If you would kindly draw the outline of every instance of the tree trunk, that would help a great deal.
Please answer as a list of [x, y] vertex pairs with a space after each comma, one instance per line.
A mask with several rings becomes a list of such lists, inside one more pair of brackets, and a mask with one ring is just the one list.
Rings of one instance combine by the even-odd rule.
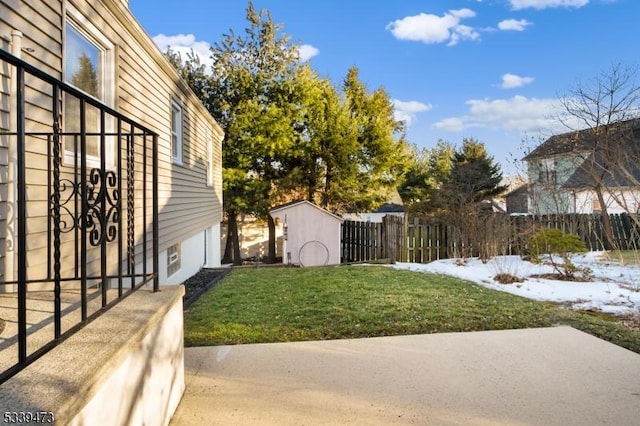
[[619, 248], [614, 238], [612, 225], [606, 204], [604, 198], [601, 186], [595, 189], [597, 197], [601, 207], [601, 215], [605, 236], [605, 249], [610, 250], [615, 250]]
[[237, 211], [233, 210], [227, 210], [227, 241], [225, 247], [225, 251], [222, 262], [225, 263], [232, 263], [235, 265], [241, 265], [242, 261], [240, 249], [237, 222]]
[[272, 264], [276, 262], [276, 234], [275, 221], [271, 215], [267, 215], [268, 231], [268, 243], [267, 258], [266, 263]]
[[227, 235], [225, 244], [225, 248], [223, 257], [221, 261], [222, 264], [227, 264], [232, 263], [233, 259], [233, 255], [232, 250], [233, 242], [230, 233], [229, 229], [229, 225], [227, 223]]
[[315, 179], [311, 178], [309, 178], [307, 188], [307, 201], [314, 203], [312, 202], [314, 202], [315, 192], [316, 192]]
[[324, 190], [321, 197], [321, 207], [327, 208], [330, 200], [330, 188], [332, 184], [333, 174], [333, 169], [331, 166], [327, 165], [326, 169], [325, 180]]

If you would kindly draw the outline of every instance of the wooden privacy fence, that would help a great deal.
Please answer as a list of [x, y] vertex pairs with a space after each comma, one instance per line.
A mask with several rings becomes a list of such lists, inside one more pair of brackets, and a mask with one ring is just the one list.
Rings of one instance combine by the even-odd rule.
[[[463, 256], [476, 256], [480, 253], [490, 256], [503, 255], [522, 255], [527, 253], [527, 244], [530, 237], [541, 228], [556, 228], [568, 233], [576, 234], [583, 240], [590, 251], [605, 250], [612, 249], [607, 244], [601, 215], [574, 214], [564, 215], [534, 215], [512, 216], [503, 213], [477, 216], [475, 224], [460, 226], [431, 219], [419, 218], [408, 219], [389, 215], [384, 217], [382, 223], [351, 221], [344, 221], [342, 227], [342, 262], [359, 262], [386, 259], [403, 262], [427, 263], [439, 259]], [[623, 250], [640, 249], [640, 215], [612, 214], [610, 218], [616, 247]]]
[[352, 262], [369, 261], [383, 259], [398, 259], [402, 258], [402, 251], [404, 240], [404, 230], [405, 226], [403, 217], [388, 215], [383, 218], [382, 223], [355, 221], [347, 220], [342, 223], [342, 262]]

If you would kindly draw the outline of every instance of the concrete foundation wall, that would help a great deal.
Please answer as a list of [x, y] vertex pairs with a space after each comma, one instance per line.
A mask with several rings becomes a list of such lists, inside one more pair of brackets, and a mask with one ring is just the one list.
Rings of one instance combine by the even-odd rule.
[[185, 289], [181, 286], [170, 286], [157, 293], [142, 289], [131, 295], [12, 378], [0, 387], [0, 407], [13, 412], [52, 412], [57, 424], [74, 425], [125, 425], [134, 424], [167, 425], [177, 406], [184, 391], [184, 365], [182, 299]]
[[163, 285], [171, 285], [180, 284], [196, 273], [203, 267], [219, 267], [221, 258], [220, 249], [220, 224], [217, 223], [196, 234], [184, 239], [180, 243], [180, 259], [181, 265], [179, 270], [170, 276], [167, 276], [167, 250], [161, 251], [159, 257], [159, 271], [160, 283]]

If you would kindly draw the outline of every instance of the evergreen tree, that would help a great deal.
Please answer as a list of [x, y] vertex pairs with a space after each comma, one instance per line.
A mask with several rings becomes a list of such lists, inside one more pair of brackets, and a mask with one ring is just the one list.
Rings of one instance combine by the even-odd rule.
[[[243, 36], [235, 36], [232, 30], [212, 47], [213, 70], [206, 95], [206, 104], [212, 114], [225, 130], [225, 137], [223, 141], [223, 174], [224, 204], [233, 247], [233, 262], [240, 263], [239, 243], [235, 231], [238, 214], [242, 212], [255, 214], [268, 220], [270, 229], [269, 256], [272, 261], [275, 257], [275, 226], [268, 212], [271, 205], [271, 192], [276, 180], [284, 176], [282, 156], [291, 148], [295, 141], [293, 123], [297, 121], [296, 96], [291, 81], [299, 64], [297, 48], [289, 43], [288, 37], [279, 33], [280, 27], [274, 24], [268, 10], [257, 12], [250, 1], [246, 11], [249, 25]], [[232, 260], [230, 252], [225, 250], [225, 261]]]
[[71, 84], [92, 96], [99, 98], [99, 86], [97, 72], [92, 63], [90, 58], [86, 54], [82, 53], [78, 58], [79, 66], [78, 70], [71, 76]]
[[451, 171], [455, 149], [453, 145], [440, 139], [434, 148], [418, 150], [414, 145], [411, 155], [411, 165], [398, 189], [399, 194], [410, 212], [417, 214], [422, 214], [432, 212], [437, 209], [436, 201], [438, 192], [449, 176]]
[[450, 173], [444, 183], [440, 192], [440, 204], [447, 210], [457, 210], [476, 205], [482, 201], [489, 200], [505, 191], [507, 186], [501, 185], [502, 175], [499, 164], [495, 163], [494, 158], [487, 153], [483, 143], [473, 139], [464, 139], [462, 148], [455, 151]]
[[355, 152], [349, 153], [348, 158], [356, 167], [346, 167], [339, 180], [334, 181], [339, 185], [327, 188], [334, 191], [328, 193], [332, 198], [330, 202], [344, 205], [356, 210], [368, 210], [382, 203], [397, 186], [409, 167], [410, 161], [409, 147], [404, 137], [404, 124], [394, 119], [394, 108], [388, 95], [382, 87], [370, 93], [359, 78], [359, 70], [353, 66], [348, 72], [343, 85], [345, 105], [348, 111], [352, 128], [349, 134], [355, 141]]
[[349, 71], [342, 96], [327, 79], [320, 79], [310, 67], [300, 63], [298, 49], [272, 20], [268, 10], [257, 12], [250, 1], [246, 10], [249, 26], [241, 37], [231, 31], [211, 48], [213, 64], [210, 76], [191, 54], [184, 63], [178, 54], [168, 51], [166, 55], [226, 132], [223, 142], [223, 171], [224, 209], [228, 224], [228, 237], [223, 262], [241, 262], [236, 222], [240, 213], [256, 214], [267, 219], [269, 226], [269, 258], [275, 257], [275, 225], [267, 211], [276, 204], [296, 198], [300, 195], [334, 211], [372, 207], [383, 200], [386, 192], [395, 185], [405, 169], [407, 151], [400, 127], [393, 117], [393, 109], [388, 96], [381, 88], [370, 94], [359, 80], [356, 67]]
[[489, 241], [491, 237], [488, 233], [485, 224], [492, 212], [491, 204], [483, 204], [506, 190], [506, 186], [501, 185], [502, 175], [499, 166], [485, 150], [484, 144], [473, 139], [465, 139], [461, 148], [456, 150], [454, 154], [450, 174], [438, 192], [437, 202], [439, 206], [447, 216], [448, 223], [454, 226], [451, 237], [454, 242], [454, 252], [449, 254], [454, 257], [466, 257], [478, 254], [483, 261], [487, 261], [491, 254]]

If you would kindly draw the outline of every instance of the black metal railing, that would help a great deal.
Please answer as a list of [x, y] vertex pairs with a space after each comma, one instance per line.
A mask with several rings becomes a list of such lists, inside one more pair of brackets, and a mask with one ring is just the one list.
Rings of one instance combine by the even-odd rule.
[[0, 219], [0, 236], [4, 235], [6, 250], [0, 250], [0, 261], [5, 265], [0, 270], [0, 318], [7, 327], [0, 336], [0, 383], [5, 381], [124, 297], [144, 285], [152, 283], [154, 291], [158, 291], [158, 185], [157, 134], [81, 91], [45, 73], [24, 61], [0, 49], [0, 115], [0, 160], [0, 195], [0, 210], [7, 213]]

